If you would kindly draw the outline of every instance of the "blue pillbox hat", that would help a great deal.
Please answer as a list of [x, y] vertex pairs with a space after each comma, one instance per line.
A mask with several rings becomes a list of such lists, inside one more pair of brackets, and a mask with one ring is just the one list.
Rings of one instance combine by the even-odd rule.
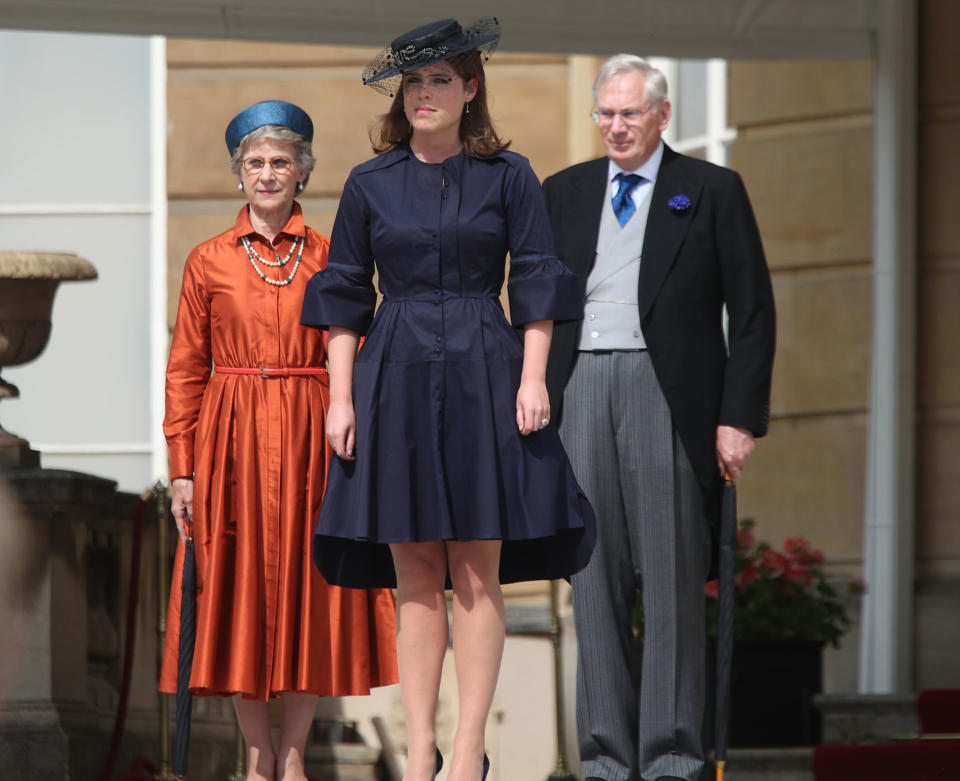
[[313, 137], [313, 124], [308, 114], [298, 106], [285, 101], [272, 100], [256, 103], [237, 114], [228, 124], [225, 135], [228, 150], [231, 156], [245, 135], [265, 125], [276, 125], [286, 127], [300, 134], [307, 142], [311, 142]]

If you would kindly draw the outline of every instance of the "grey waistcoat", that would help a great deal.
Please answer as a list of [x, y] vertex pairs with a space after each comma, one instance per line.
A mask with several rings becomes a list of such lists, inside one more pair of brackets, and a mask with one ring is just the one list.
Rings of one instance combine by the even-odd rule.
[[638, 283], [643, 241], [653, 187], [647, 187], [646, 197], [626, 225], [621, 227], [613, 211], [611, 199], [607, 198], [600, 222], [595, 264], [587, 280], [585, 311], [579, 346], [579, 350], [634, 350], [647, 348], [640, 325], [638, 305]]

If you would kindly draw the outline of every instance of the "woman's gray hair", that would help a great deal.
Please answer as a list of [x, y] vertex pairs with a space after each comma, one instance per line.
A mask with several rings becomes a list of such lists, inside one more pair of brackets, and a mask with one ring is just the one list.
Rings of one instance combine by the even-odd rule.
[[594, 101], [601, 86], [610, 79], [617, 78], [629, 72], [637, 72], [645, 77], [644, 88], [645, 98], [658, 108], [667, 97], [668, 91], [667, 81], [663, 73], [641, 57], [634, 55], [621, 53], [610, 57], [601, 66], [591, 91]]
[[264, 125], [252, 131], [242, 138], [231, 156], [231, 170], [236, 176], [240, 173], [243, 157], [248, 146], [252, 143], [265, 139], [270, 139], [292, 145], [296, 151], [298, 167], [307, 174], [304, 184], [308, 181], [310, 174], [316, 165], [316, 160], [312, 153], [311, 144], [298, 133], [287, 127], [278, 125]]

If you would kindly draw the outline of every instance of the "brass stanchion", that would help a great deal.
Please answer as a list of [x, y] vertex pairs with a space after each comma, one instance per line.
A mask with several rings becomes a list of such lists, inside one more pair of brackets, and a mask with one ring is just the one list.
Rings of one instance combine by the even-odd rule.
[[566, 739], [564, 725], [564, 707], [561, 632], [559, 617], [558, 592], [558, 582], [553, 579], [550, 583], [550, 600], [551, 616], [549, 633], [553, 646], [555, 682], [555, 712], [557, 743], [557, 755], [555, 768], [546, 781], [577, 781], [576, 776], [571, 773], [566, 765]]
[[[157, 669], [159, 674], [162, 663], [167, 617], [167, 601], [165, 597], [169, 586], [169, 574], [167, 570], [167, 489], [165, 484], [158, 480], [152, 489], [155, 500], [157, 524], [157, 537], [158, 609], [157, 631], [159, 640]], [[169, 694], [159, 693], [159, 741], [161, 769], [156, 778], [160, 781], [176, 781], [170, 762], [169, 717]]]
[[235, 728], [236, 744], [236, 760], [234, 773], [229, 776], [227, 781], [244, 781], [246, 776], [245, 759], [245, 743], [239, 725], [238, 721]]

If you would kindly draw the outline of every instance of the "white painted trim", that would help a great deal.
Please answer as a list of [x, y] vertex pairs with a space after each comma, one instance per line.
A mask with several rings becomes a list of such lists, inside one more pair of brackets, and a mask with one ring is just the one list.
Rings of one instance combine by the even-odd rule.
[[729, 145], [736, 137], [736, 130], [727, 126], [727, 65], [725, 60], [713, 58], [707, 61], [707, 80], [706, 91], [707, 109], [706, 113], [708, 142], [706, 146], [706, 160], [718, 165], [727, 166], [729, 161]]
[[913, 661], [915, 636], [914, 614], [916, 358], [916, 261], [917, 5], [916, 0], [878, 0], [874, 90], [873, 299], [871, 396], [866, 472], [864, 534], [864, 577], [868, 588], [863, 603], [860, 644], [859, 691], [863, 694], [907, 693], [914, 689]]
[[[682, 152], [699, 149], [706, 149], [708, 161], [721, 165], [726, 165], [726, 148], [736, 137], [736, 130], [727, 128], [727, 132], [686, 137], [680, 140], [667, 141], [675, 151]], [[722, 155], [717, 154], [714, 148], [718, 148], [724, 150]], [[722, 161], [714, 158], [722, 156]]]
[[149, 215], [152, 211], [152, 203], [80, 203], [72, 204], [44, 203], [34, 204], [0, 204], [0, 216], [100, 216], [123, 215]]
[[155, 36], [150, 39], [150, 162], [151, 166], [150, 187], [151, 207], [149, 274], [150, 281], [149, 324], [149, 411], [151, 451], [151, 479], [155, 481], [167, 478], [167, 451], [162, 429], [164, 413], [164, 385], [168, 348], [167, 305], [167, 222], [166, 139], [167, 117], [166, 93], [167, 85], [166, 38]]
[[138, 455], [149, 454], [153, 452], [153, 442], [103, 442], [74, 444], [52, 443], [31, 443], [31, 447], [45, 455], [90, 455], [94, 456], [109, 455]]
[[[678, 79], [679, 67], [677, 59], [662, 57], [650, 57], [646, 60], [655, 68], [662, 72], [667, 82], [667, 99], [675, 105], [679, 84]], [[677, 148], [677, 123], [671, 120], [662, 136], [664, 142], [672, 147]]]
[[[707, 160], [718, 165], [727, 166], [729, 159], [729, 146], [737, 137], [737, 129], [727, 126], [727, 60], [713, 58], [706, 62], [706, 124], [705, 133], [695, 136], [678, 137], [677, 122], [671, 121], [663, 135], [664, 141], [676, 151], [683, 153], [704, 149]], [[679, 79], [679, 60], [661, 57], [652, 57], [647, 60], [664, 74], [668, 85], [668, 96], [674, 108], [674, 113], [680, 110], [681, 96], [684, 86]]]

